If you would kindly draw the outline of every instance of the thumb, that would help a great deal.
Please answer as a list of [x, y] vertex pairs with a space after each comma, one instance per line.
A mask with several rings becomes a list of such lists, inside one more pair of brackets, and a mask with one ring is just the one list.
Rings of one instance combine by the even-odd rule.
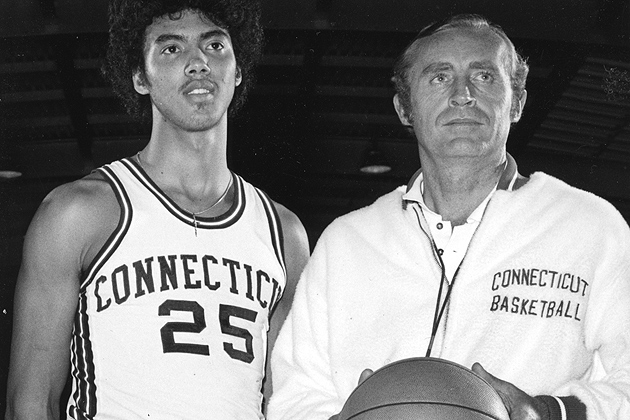
[[499, 395], [503, 401], [506, 407], [510, 410], [512, 403], [510, 396], [509, 390], [506, 388], [510, 385], [497, 378], [493, 375], [486, 371], [480, 363], [475, 362], [472, 367], [473, 372], [478, 375], [492, 386]]
[[539, 419], [549, 418], [543, 414], [548, 411], [543, 404], [514, 385], [498, 378], [488, 372], [478, 363], [474, 363], [472, 367], [473, 371], [489, 383], [499, 395], [503, 402], [512, 420]]
[[360, 385], [362, 383], [369, 377], [373, 374], [373, 371], [370, 369], [364, 369], [360, 375], [359, 382], [358, 380], [358, 385]]
[[475, 362], [472, 366], [472, 371], [481, 377], [489, 383], [490, 383], [495, 389], [498, 384], [498, 379], [491, 374], [485, 370], [481, 364], [477, 362]]

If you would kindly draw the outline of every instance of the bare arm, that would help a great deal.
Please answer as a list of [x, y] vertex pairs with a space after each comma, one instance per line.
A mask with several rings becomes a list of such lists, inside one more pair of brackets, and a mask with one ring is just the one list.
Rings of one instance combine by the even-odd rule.
[[72, 328], [78, 297], [81, 272], [92, 249], [96, 223], [91, 211], [98, 200], [87, 188], [95, 182], [83, 180], [57, 188], [44, 201], [36, 213], [25, 237], [22, 264], [18, 277], [14, 301], [14, 322], [7, 396], [6, 419], [58, 419], [60, 414], [59, 399], [65, 385], [70, 361], [69, 353]]
[[[278, 210], [282, 225], [284, 240], [284, 249], [287, 274], [287, 280], [284, 292], [282, 297], [274, 311], [271, 321], [268, 337], [268, 349], [267, 354], [270, 355], [280, 330], [290, 310], [297, 283], [310, 254], [308, 239], [305, 229], [298, 217], [283, 206], [276, 204]], [[264, 390], [265, 401], [268, 401], [272, 391], [272, 385], [270, 364], [268, 359], [266, 370], [266, 376]]]

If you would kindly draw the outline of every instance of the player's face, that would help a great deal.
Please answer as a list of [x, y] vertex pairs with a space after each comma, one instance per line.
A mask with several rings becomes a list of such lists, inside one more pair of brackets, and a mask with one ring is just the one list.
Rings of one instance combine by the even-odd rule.
[[508, 49], [504, 41], [490, 30], [477, 30], [465, 28], [445, 30], [419, 41], [415, 51], [416, 61], [410, 71], [411, 101], [411, 118], [407, 118], [395, 99], [396, 108], [403, 123], [411, 123], [419, 142], [421, 155], [433, 154], [445, 157], [468, 157], [488, 155], [498, 155], [504, 153], [511, 121], [510, 113], [513, 97], [509, 75], [505, 66]]
[[202, 131], [210, 129], [226, 118], [226, 113], [233, 96], [235, 87], [240, 84], [241, 78], [228, 32], [194, 11], [185, 10], [178, 19], [172, 19], [167, 16], [157, 19], [146, 29], [145, 52], [145, 77], [138, 73], [133, 78], [135, 88], [139, 93], [150, 95], [153, 108], [153, 118], [187, 131]]

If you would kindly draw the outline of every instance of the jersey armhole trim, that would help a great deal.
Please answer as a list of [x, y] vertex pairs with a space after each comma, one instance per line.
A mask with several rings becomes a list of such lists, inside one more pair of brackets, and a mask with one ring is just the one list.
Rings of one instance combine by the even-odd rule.
[[[259, 189], [254, 187], [263, 204], [267, 218], [270, 231], [271, 242], [277, 259], [283, 271], [286, 280], [287, 272], [284, 255], [284, 237], [280, 218], [274, 205], [266, 193]], [[279, 301], [283, 293], [280, 293], [273, 303], [273, 307]], [[274, 308], [270, 307], [270, 314]], [[285, 291], [283, 287], [282, 292]]]
[[118, 247], [128, 231], [130, 226], [133, 215], [133, 211], [130, 199], [120, 180], [109, 167], [106, 166], [95, 170], [99, 173], [108, 181], [115, 195], [120, 207], [120, 215], [118, 224], [101, 249], [90, 264], [81, 283], [80, 290], [85, 289], [93, 280], [94, 275], [99, 271], [102, 266]]

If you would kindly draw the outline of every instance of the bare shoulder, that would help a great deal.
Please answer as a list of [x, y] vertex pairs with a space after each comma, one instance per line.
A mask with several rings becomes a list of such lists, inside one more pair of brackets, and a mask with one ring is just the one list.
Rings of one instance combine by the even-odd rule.
[[295, 233], [301, 233], [306, 235], [306, 232], [302, 223], [296, 214], [287, 208], [283, 205], [277, 202], [273, 201], [273, 203], [277, 211], [284, 229], [288, 230], [292, 230], [299, 231]]
[[64, 248], [55, 247], [57, 255], [61, 256], [64, 251], [74, 254], [80, 267], [86, 266], [86, 260], [93, 256], [115, 228], [119, 217], [120, 209], [115, 195], [109, 183], [99, 173], [93, 173], [83, 178], [60, 186], [50, 192], [43, 201], [37, 211], [28, 230], [25, 243], [25, 253], [29, 250], [28, 245], [43, 246], [48, 246], [51, 241], [64, 244]]
[[276, 208], [281, 222], [284, 240], [285, 259], [287, 260], [287, 275], [290, 281], [296, 281], [308, 259], [310, 253], [308, 237], [305, 229], [302, 223], [296, 214], [291, 211], [281, 204], [274, 202]]
[[87, 206], [95, 200], [99, 201], [103, 199], [107, 200], [107, 195], [111, 195], [111, 198], [115, 198], [108, 181], [98, 172], [94, 172], [78, 180], [61, 185], [51, 191], [44, 201], [56, 202], [60, 204], [82, 204], [83, 200]]
[[99, 220], [102, 215], [109, 214], [111, 210], [117, 208], [117, 200], [108, 182], [100, 174], [94, 173], [80, 179], [57, 187], [46, 196], [37, 212], [35, 222], [39, 216], [50, 220], [46, 220], [54, 225], [62, 225], [69, 228], [78, 223], [81, 229], [85, 228], [85, 222]]

